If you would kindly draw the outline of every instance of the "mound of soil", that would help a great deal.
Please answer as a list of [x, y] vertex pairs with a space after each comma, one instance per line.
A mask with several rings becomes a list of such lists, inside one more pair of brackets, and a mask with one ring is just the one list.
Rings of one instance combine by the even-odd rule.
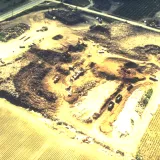
[[119, 78], [119, 77], [113, 74], [109, 74], [109, 73], [98, 71], [98, 72], [94, 70], [93, 69], [93, 74], [97, 77], [103, 78], [109, 80], [118, 80]]
[[64, 37], [60, 34], [59, 34], [55, 36], [51, 39], [55, 40], [59, 40], [63, 38]]
[[90, 27], [90, 32], [99, 32], [101, 34], [107, 34], [109, 37], [110, 33], [109, 28], [107, 26], [103, 25], [93, 25], [91, 26]]
[[133, 62], [128, 62], [123, 65], [127, 68], [137, 68], [138, 66], [139, 65]]
[[59, 65], [56, 66], [56, 71], [62, 74], [67, 76], [68, 75], [70, 74], [70, 71], [67, 69]]
[[75, 45], [69, 45], [68, 50], [68, 52], [82, 52], [84, 50], [86, 50], [84, 49], [88, 46], [86, 44], [82, 43], [78, 43], [74, 46]]
[[156, 45], [146, 45], [143, 47], [136, 47], [132, 50], [138, 53], [139, 54], [152, 54], [157, 55], [155, 54], [160, 54], [160, 47]]
[[46, 62], [52, 65], [54, 65], [60, 62], [64, 63], [68, 63], [72, 62], [72, 58], [70, 54], [66, 53], [61, 53], [50, 50], [42, 50], [35, 48], [34, 48], [30, 49], [30, 51], [31, 53], [36, 55], [40, 58], [44, 60]]
[[108, 28], [108, 27], [101, 25], [94, 25], [89, 27], [91, 28], [86, 33], [84, 37], [87, 37], [87, 39], [91, 39], [92, 40], [96, 43], [101, 43], [101, 45], [105, 46], [107, 45], [108, 47], [111, 43], [110, 42], [111, 38], [110, 40], [110, 32]]
[[157, 71], [160, 70], [160, 67], [152, 63], [147, 63], [146, 65], [140, 66], [137, 68], [137, 71], [141, 73], [149, 74], [153, 74]]
[[44, 88], [43, 87], [42, 81], [46, 75], [51, 69], [52, 68], [48, 68], [43, 64], [39, 64], [35, 62], [31, 62], [30, 64], [20, 70], [16, 76], [15, 76], [13, 81], [17, 92], [18, 92], [20, 102], [29, 108], [33, 108], [38, 110], [41, 111], [45, 109], [50, 109], [54, 111], [55, 111], [55, 104], [54, 104], [57, 99], [56, 95], [53, 93], [48, 91]]
[[77, 101], [79, 97], [78, 94], [74, 94], [71, 96], [67, 96], [64, 98], [65, 100], [66, 101], [71, 104], [72, 104]]

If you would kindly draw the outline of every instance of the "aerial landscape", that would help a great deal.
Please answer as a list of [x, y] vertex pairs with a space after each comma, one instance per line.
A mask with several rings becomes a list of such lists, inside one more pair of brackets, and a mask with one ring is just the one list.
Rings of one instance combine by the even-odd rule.
[[[31, 0], [30, 2], [25, 1], [23, 5], [29, 7], [20, 12], [22, 1], [15, 1], [18, 8], [13, 10], [13, 5], [8, 5], [6, 15], [4, 9], [0, 15], [0, 47], [1, 51], [0, 58], [0, 108], [1, 118], [0, 123], [2, 127], [0, 131], [0, 145], [7, 146], [0, 149], [0, 159], [49, 159], [90, 160], [96, 159], [102, 160], [106, 159], [119, 160], [160, 160], [160, 102], [159, 98], [160, 92], [160, 32], [159, 28], [160, 24], [160, 18], [159, 14], [160, 8], [160, 3], [155, 0], [145, 4], [150, 7], [152, 2], [153, 7], [140, 13], [141, 9], [137, 8], [138, 11], [133, 15], [133, 11], [137, 4], [130, 0], [110, 0], [76, 1], [72, 0], [56, 1], [39, 1], [39, 3]], [[56, 144], [60, 151], [52, 153]], [[133, 6], [129, 13], [125, 5]], [[146, 8], [143, 2], [142, 8]], [[17, 153], [12, 154], [16, 149]], [[67, 150], [69, 146], [74, 148], [71, 148]], [[61, 142], [64, 146], [60, 146]]]

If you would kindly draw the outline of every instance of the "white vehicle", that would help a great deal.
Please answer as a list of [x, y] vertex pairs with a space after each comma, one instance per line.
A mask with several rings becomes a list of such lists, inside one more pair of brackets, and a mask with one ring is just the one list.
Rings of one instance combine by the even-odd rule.
[[99, 55], [100, 54], [104, 53], [104, 51], [102, 50], [98, 50]]
[[155, 77], [157, 76], [151, 76], [149, 79], [153, 81], [157, 81], [159, 80]]

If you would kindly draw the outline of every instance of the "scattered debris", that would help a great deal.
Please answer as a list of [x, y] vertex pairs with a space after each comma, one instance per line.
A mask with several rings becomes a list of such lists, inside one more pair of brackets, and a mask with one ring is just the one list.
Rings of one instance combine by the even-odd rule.
[[28, 41], [26, 40], [30, 39], [30, 37], [26, 37], [28, 38], [24, 39], [24, 41]]
[[83, 121], [86, 123], [92, 123], [92, 119], [89, 117], [89, 118]]
[[86, 83], [82, 86], [78, 87], [74, 90], [74, 93], [78, 93], [81, 97], [82, 96], [86, 95], [89, 90], [96, 86], [96, 82], [94, 81], [90, 81]]
[[67, 76], [67, 75], [71, 74], [70, 73], [69, 69], [67, 69], [59, 65], [57, 65], [56, 68], [57, 71], [62, 74]]
[[57, 83], [60, 79], [61, 78], [60, 75], [56, 75], [54, 78], [54, 83]]
[[66, 9], [56, 9], [54, 10], [45, 12], [45, 17], [50, 19], [54, 19], [54, 17], [63, 23], [70, 25], [73, 25], [79, 23], [85, 22], [85, 20], [80, 11], [76, 10]]
[[36, 45], [37, 44], [33, 43], [28, 46], [29, 48], [36, 47]]
[[40, 32], [40, 31], [43, 32], [48, 30], [48, 27], [44, 26], [40, 29], [35, 31]]
[[92, 117], [94, 118], [92, 119], [96, 119], [95, 120], [99, 118], [100, 117], [100, 113], [94, 113]]
[[[10, 40], [10, 39], [14, 39], [18, 37], [24, 33], [25, 31], [30, 29], [29, 25], [22, 23], [20, 23], [12, 27], [9, 27], [0, 31], [0, 41], [6, 42]], [[24, 38], [23, 36], [22, 39]]]
[[71, 82], [73, 82], [73, 81], [78, 79], [79, 77], [83, 75], [85, 71], [84, 70], [83, 68], [79, 68], [81, 69], [76, 69], [75, 73], [70, 79]]
[[25, 46], [19, 46], [19, 48], [25, 48]]
[[65, 63], [69, 63], [72, 62], [72, 58], [70, 54], [66, 53], [59, 53], [55, 51], [51, 50], [43, 50], [36, 48], [31, 48], [30, 51], [30, 53], [37, 55], [40, 59], [41, 58], [46, 62], [52, 65], [55, 65], [59, 62]]

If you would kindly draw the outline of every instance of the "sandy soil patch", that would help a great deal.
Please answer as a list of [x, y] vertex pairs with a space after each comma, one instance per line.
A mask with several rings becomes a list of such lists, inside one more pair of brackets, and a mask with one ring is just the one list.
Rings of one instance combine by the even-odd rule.
[[120, 43], [121, 47], [125, 48], [127, 50], [133, 49], [135, 47], [140, 46], [142, 47], [149, 44], [154, 44], [159, 46], [160, 44], [160, 36], [157, 34], [153, 35], [155, 34], [151, 33], [153, 34], [147, 33], [143, 34], [140, 34], [132, 36], [126, 38], [121, 40]]

